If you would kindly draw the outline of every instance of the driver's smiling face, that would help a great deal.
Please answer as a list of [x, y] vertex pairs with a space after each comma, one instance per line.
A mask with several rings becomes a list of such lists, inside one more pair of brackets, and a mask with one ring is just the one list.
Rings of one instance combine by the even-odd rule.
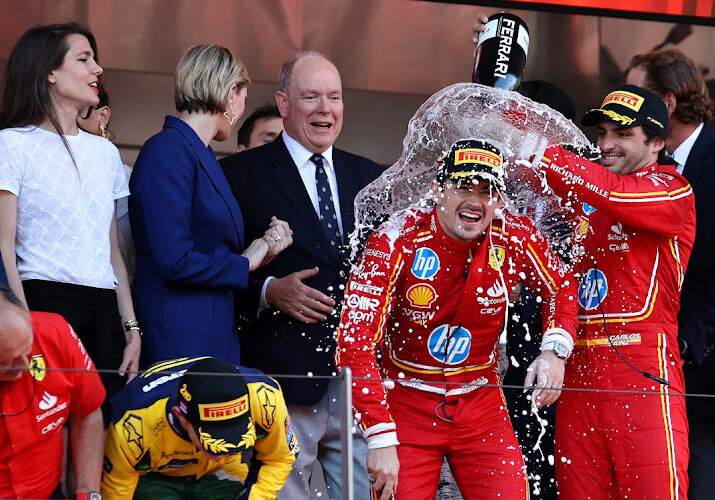
[[498, 191], [487, 181], [476, 178], [470, 180], [466, 179], [457, 183], [448, 179], [441, 187], [437, 182], [433, 183], [432, 189], [436, 204], [435, 208], [440, 225], [448, 236], [459, 242], [473, 242], [482, 238], [494, 218], [495, 210], [502, 206]]

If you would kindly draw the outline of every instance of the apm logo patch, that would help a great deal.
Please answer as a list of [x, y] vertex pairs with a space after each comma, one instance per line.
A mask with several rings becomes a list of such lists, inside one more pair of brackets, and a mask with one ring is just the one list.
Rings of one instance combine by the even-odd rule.
[[433, 358], [441, 363], [453, 365], [459, 364], [466, 360], [469, 355], [471, 344], [471, 333], [466, 329], [462, 327], [450, 326], [444, 323], [433, 330], [428, 339], [428, 349], [430, 354]]
[[599, 270], [593, 268], [588, 270], [582, 278], [579, 290], [578, 300], [581, 307], [585, 310], [591, 310], [595, 309], [601, 304], [608, 294], [608, 283], [605, 274]]

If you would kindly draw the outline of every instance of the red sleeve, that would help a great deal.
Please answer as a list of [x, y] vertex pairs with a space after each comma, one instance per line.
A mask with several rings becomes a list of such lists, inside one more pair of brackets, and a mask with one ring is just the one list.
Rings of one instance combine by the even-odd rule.
[[572, 202], [583, 202], [605, 211], [622, 223], [670, 237], [676, 236], [692, 208], [693, 202], [692, 190], [687, 181], [673, 170], [646, 168], [630, 175], [618, 175], [599, 165], [567, 151], [559, 146], [554, 146], [547, 149], [539, 166], [546, 175], [547, 182], [557, 194]]
[[520, 217], [520, 222], [524, 223], [530, 230], [528, 235], [523, 242], [525, 286], [542, 299], [542, 315], [544, 336], [553, 333], [567, 333], [571, 337], [569, 342], [572, 347], [575, 338], [578, 325], [577, 320], [578, 304], [577, 299], [577, 285], [572, 272], [561, 260], [551, 248], [543, 234], [536, 228], [528, 217]]
[[369, 238], [358, 264], [353, 268], [345, 293], [345, 298], [342, 310], [335, 357], [338, 370], [345, 366], [350, 367], [354, 378], [367, 378], [371, 380], [356, 380], [353, 384], [353, 405], [357, 420], [367, 439], [376, 438], [381, 434], [394, 433], [395, 426], [386, 403], [386, 397], [376, 356], [376, 352], [382, 341], [385, 326], [389, 317], [394, 288], [402, 270], [404, 257], [402, 247], [398, 242], [390, 241], [390, 231], [378, 230]]
[[64, 366], [77, 370], [71, 373], [72, 386], [70, 390], [71, 394], [70, 415], [77, 416], [84, 416], [91, 413], [101, 406], [106, 396], [106, 392], [94, 365], [81, 341], [68, 323], [64, 319], [60, 334], [66, 339], [64, 353]]

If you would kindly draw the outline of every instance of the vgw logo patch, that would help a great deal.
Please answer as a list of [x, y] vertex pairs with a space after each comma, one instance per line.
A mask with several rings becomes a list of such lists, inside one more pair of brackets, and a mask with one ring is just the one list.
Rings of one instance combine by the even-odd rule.
[[469, 356], [471, 345], [471, 334], [466, 328], [454, 326], [450, 328], [448, 324], [443, 324], [434, 329], [428, 339], [428, 349], [431, 356], [439, 362], [454, 365], [461, 363]]
[[608, 283], [605, 274], [599, 270], [593, 268], [588, 270], [582, 278], [579, 290], [578, 300], [581, 307], [585, 310], [591, 310], [596, 309], [599, 305], [606, 297], [608, 293]]

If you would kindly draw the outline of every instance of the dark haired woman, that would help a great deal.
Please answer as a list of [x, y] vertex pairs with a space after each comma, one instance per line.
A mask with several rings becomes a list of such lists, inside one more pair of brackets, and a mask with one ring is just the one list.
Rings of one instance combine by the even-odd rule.
[[[115, 200], [128, 195], [127, 183], [118, 151], [109, 141], [78, 129], [77, 118], [80, 111], [98, 103], [98, 78], [103, 70], [95, 61], [96, 47], [94, 36], [76, 23], [38, 27], [28, 30], [16, 44], [9, 58], [0, 117], [0, 249], [11, 289], [30, 309], [61, 313], [75, 329], [99, 369], [137, 370], [141, 343], [125, 269], [118, 247]], [[109, 397], [123, 386], [123, 380], [118, 375], [101, 374]]]
[[247, 85], [250, 81], [244, 65], [234, 57], [228, 49], [214, 45], [202, 45], [190, 48], [179, 61], [176, 71], [174, 98], [179, 117], [167, 116], [162, 130], [144, 144], [135, 164], [131, 180], [130, 219], [137, 252], [137, 264], [133, 290], [139, 318], [145, 330], [142, 362], [147, 364], [169, 358], [209, 355], [235, 363], [239, 363], [239, 346], [234, 317], [234, 291], [247, 288], [249, 272], [268, 262], [292, 242], [291, 231], [286, 223], [278, 220], [266, 221], [267, 230], [263, 236], [247, 245], [244, 241], [242, 214], [234, 196], [209, 144], [211, 140], [225, 141], [244, 110]]

